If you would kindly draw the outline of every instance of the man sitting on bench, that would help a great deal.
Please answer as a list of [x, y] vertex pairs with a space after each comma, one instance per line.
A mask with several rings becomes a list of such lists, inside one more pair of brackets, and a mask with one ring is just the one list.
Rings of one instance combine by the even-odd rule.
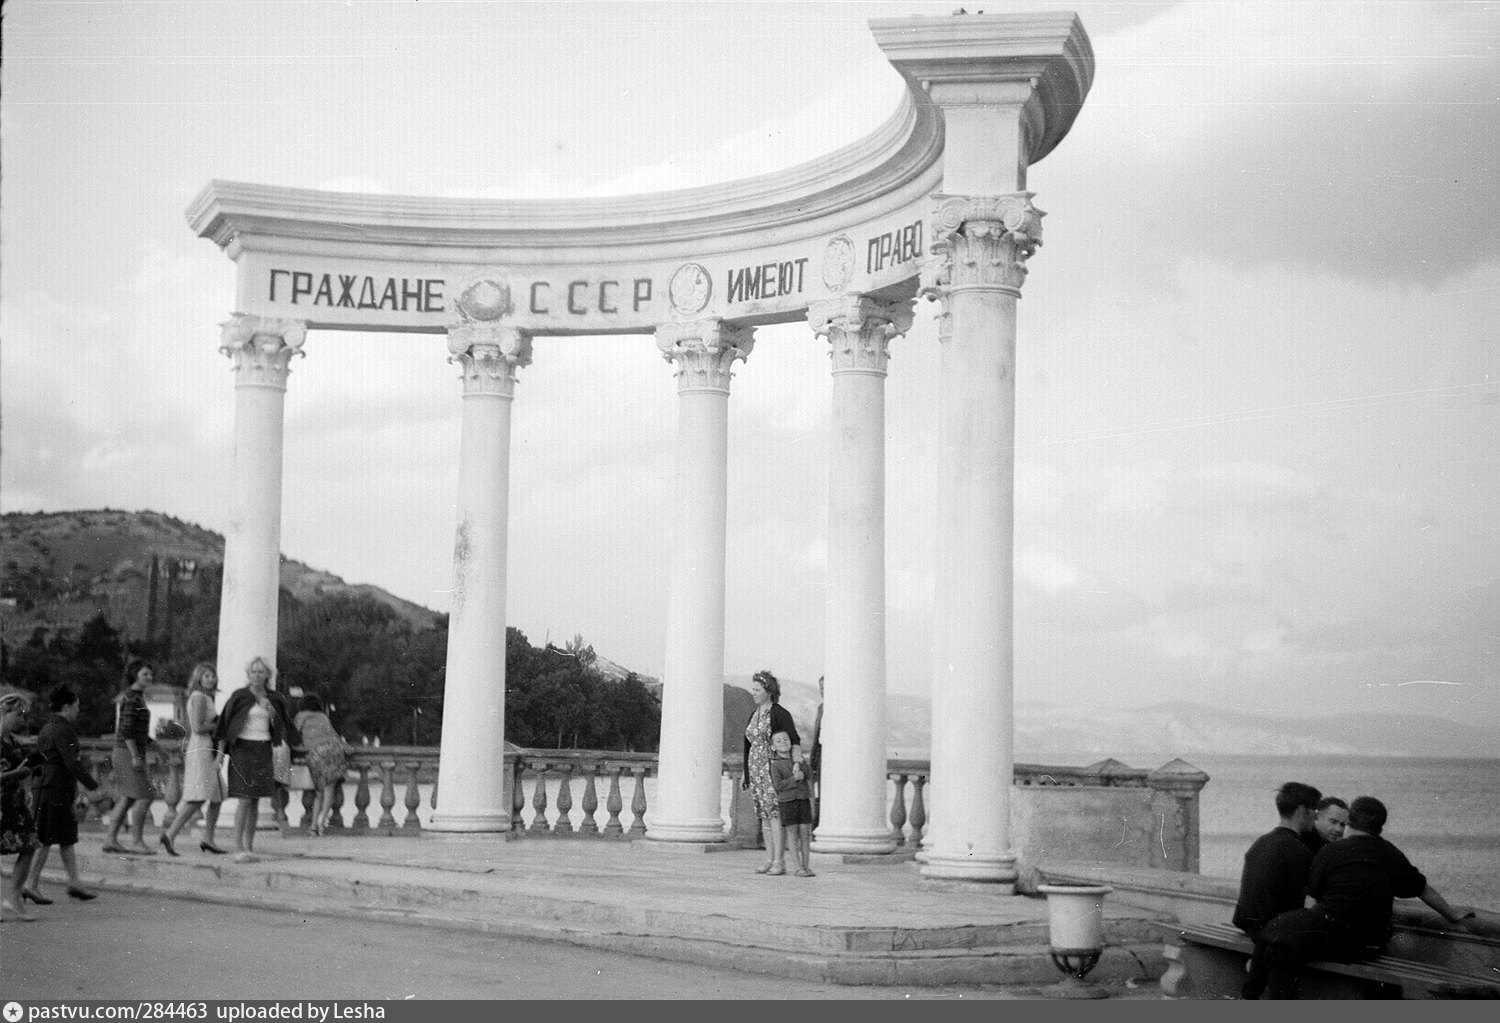
[[1320, 796], [1318, 789], [1300, 782], [1287, 782], [1278, 789], [1274, 800], [1280, 822], [1278, 826], [1256, 840], [1245, 853], [1238, 900], [1232, 919], [1233, 925], [1247, 934], [1255, 944], [1248, 977], [1240, 995], [1245, 999], [1258, 999], [1267, 986], [1265, 950], [1261, 937], [1262, 928], [1279, 914], [1303, 907], [1304, 893], [1313, 855], [1305, 841], [1306, 835], [1312, 831]]
[[1419, 898], [1455, 926], [1476, 915], [1473, 911], [1462, 914], [1452, 908], [1398, 848], [1379, 836], [1388, 815], [1385, 806], [1376, 798], [1361, 795], [1349, 804], [1347, 836], [1322, 848], [1314, 857], [1307, 884], [1307, 895], [1315, 901], [1311, 907], [1282, 913], [1263, 928], [1261, 935], [1269, 962], [1267, 996], [1273, 999], [1295, 998], [1298, 967], [1309, 960], [1351, 962], [1380, 956], [1393, 933], [1392, 906], [1394, 898]]

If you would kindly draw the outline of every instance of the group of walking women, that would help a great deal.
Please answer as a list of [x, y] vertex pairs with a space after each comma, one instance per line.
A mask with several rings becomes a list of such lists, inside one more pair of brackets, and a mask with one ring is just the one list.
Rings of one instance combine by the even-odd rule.
[[[274, 797], [278, 781], [276, 748], [286, 749], [285, 771], [289, 772], [291, 745], [306, 744], [306, 762], [316, 792], [311, 833], [322, 834], [331, 806], [334, 785], [342, 784], [347, 764], [344, 744], [315, 695], [304, 696], [294, 719], [285, 697], [271, 686], [274, 671], [264, 657], [255, 657], [246, 667], [246, 682], [216, 712], [217, 674], [212, 663], [196, 664], [188, 682], [182, 794], [178, 814], [157, 841], [169, 856], [180, 856], [176, 844], [180, 834], [202, 813], [204, 825], [200, 851], [218, 856], [229, 852], [214, 842], [222, 803], [227, 798], [239, 800], [232, 829], [237, 861], [252, 862], [260, 799]], [[80, 701], [67, 686], [56, 687], [48, 696], [53, 714], [29, 752], [14, 738], [30, 710], [27, 696], [13, 692], [0, 699], [0, 853], [18, 857], [0, 912], [0, 920], [33, 920], [25, 904], [49, 905], [54, 901], [41, 893], [40, 880], [50, 847], [57, 845], [68, 876], [67, 895], [83, 902], [97, 897], [78, 878], [74, 848], [78, 839], [78, 786], [102, 794], [103, 789], [81, 761], [75, 727]], [[147, 661], [132, 658], [125, 667], [122, 691], [116, 701], [115, 744], [111, 756], [115, 805], [108, 819], [104, 853], [150, 856], [157, 852], [145, 842], [144, 831], [154, 793], [148, 771], [151, 717], [144, 694], [154, 680], [154, 667]], [[130, 845], [121, 844], [120, 835], [129, 823]]]

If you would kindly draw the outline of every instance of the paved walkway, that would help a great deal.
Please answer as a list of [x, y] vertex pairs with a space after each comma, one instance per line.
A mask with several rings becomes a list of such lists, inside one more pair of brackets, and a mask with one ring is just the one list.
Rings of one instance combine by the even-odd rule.
[[[658, 843], [549, 838], [424, 834], [413, 837], [312, 837], [261, 832], [254, 863], [199, 852], [197, 838], [181, 837], [175, 860], [160, 848], [150, 857], [102, 853], [100, 833], [85, 833], [78, 848], [84, 878], [104, 890], [154, 892], [172, 897], [499, 933], [831, 983], [901, 985], [987, 984], [1034, 992], [1059, 977], [1048, 955], [1045, 899], [1001, 896], [988, 886], [921, 879], [915, 862], [847, 863], [835, 856], [814, 856], [815, 878], [757, 875], [762, 850], [691, 852]], [[1106, 902], [1107, 949], [1093, 976], [1119, 997], [1153, 996], [1160, 971], [1160, 937], [1146, 913]], [[48, 880], [61, 879], [54, 853]]]

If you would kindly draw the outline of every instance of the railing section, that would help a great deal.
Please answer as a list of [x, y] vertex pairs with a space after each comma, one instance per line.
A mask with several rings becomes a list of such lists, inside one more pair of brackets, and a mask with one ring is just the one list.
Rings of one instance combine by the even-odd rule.
[[[505, 754], [506, 788], [511, 799], [511, 831], [524, 836], [630, 840], [647, 834], [648, 780], [657, 777], [657, 754], [578, 750], [521, 750]], [[423, 828], [419, 816], [426, 787], [428, 808], [435, 809], [439, 752], [435, 747], [394, 746], [350, 748], [347, 785], [333, 787], [328, 831], [353, 835], [418, 835]], [[924, 795], [930, 773], [929, 760], [892, 759], [888, 763], [891, 831], [900, 846], [915, 847], [930, 824]], [[1015, 764], [1014, 784], [1026, 787], [1057, 786], [1160, 788], [1159, 772], [1129, 767], [1112, 759], [1085, 767]], [[182, 740], [163, 740], [153, 743], [148, 759], [153, 783], [166, 807], [160, 825], [169, 827], [180, 808], [182, 788]], [[316, 792], [305, 786], [288, 790], [299, 806], [291, 807], [286, 789], [271, 801], [275, 822], [290, 831], [309, 828]], [[83, 740], [82, 756], [103, 786], [112, 785], [111, 739]], [[737, 798], [742, 766], [740, 755], [726, 755], [722, 767], [730, 800]], [[299, 751], [294, 751], [294, 784], [307, 785]], [[85, 819], [98, 823], [107, 812], [107, 806], [92, 808]], [[352, 808], [346, 804], [346, 787], [353, 784]], [[379, 815], [371, 821], [372, 801]]]

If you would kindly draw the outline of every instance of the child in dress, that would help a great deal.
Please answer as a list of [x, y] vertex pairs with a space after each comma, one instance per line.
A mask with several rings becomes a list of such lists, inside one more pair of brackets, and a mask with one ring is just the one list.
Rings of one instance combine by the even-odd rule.
[[789, 847], [795, 852], [799, 865], [794, 876], [803, 877], [816, 876], [810, 869], [810, 840], [812, 813], [810, 787], [802, 766], [791, 761], [792, 742], [788, 733], [780, 731], [771, 736], [772, 757], [770, 768], [779, 806], [780, 818], [787, 835]]

